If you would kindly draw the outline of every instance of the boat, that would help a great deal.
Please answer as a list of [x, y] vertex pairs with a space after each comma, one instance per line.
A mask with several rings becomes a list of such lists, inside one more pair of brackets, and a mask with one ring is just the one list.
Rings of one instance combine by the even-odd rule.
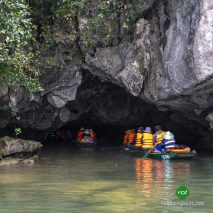
[[91, 138], [82, 138], [80, 141], [76, 140], [78, 141], [73, 141], [74, 145], [75, 143], [77, 147], [82, 148], [96, 148], [97, 142], [95, 141], [91, 141]]
[[193, 159], [197, 154], [195, 150], [192, 151], [184, 153], [179, 152], [177, 153], [172, 152], [160, 153], [150, 153], [148, 154], [148, 158], [159, 160], [163, 160], [178, 159]]
[[150, 153], [143, 152], [142, 150], [136, 150], [126, 147], [121, 147], [121, 151], [125, 154], [127, 154], [136, 157], [144, 158], [148, 158], [160, 160], [180, 159], [193, 159], [197, 154], [195, 150], [187, 152], [181, 152], [179, 151], [175, 153], [175, 152], [157, 153], [150, 152]]
[[136, 157], [141, 158], [145, 158], [149, 155], [141, 150], [135, 150], [128, 147], [121, 147], [121, 151], [125, 154], [126, 154]]

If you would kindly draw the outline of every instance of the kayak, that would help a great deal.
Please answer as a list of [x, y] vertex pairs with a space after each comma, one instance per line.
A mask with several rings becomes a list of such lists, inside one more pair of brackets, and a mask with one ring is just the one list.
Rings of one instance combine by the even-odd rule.
[[122, 147], [121, 150], [124, 154], [127, 154], [136, 157], [144, 158], [148, 158], [160, 160], [180, 159], [190, 159], [194, 158], [197, 154], [195, 150], [190, 152], [182, 153], [174, 153], [170, 152], [166, 153], [146, 153], [141, 150], [132, 150], [129, 148]]
[[178, 159], [193, 159], [197, 154], [195, 150], [190, 152], [184, 153], [171, 153], [173, 152], [165, 153], [149, 153], [148, 156], [149, 158], [159, 160], [163, 160]]

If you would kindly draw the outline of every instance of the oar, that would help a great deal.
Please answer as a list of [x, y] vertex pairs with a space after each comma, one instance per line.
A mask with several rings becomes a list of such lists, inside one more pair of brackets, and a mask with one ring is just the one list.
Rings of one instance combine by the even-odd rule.
[[144, 152], [143, 158], [148, 158], [149, 154], [152, 150], [154, 148], [151, 148], [148, 152]]
[[144, 154], [143, 158], [147, 158], [148, 156], [154, 149], [158, 144], [159, 144], [161, 143], [156, 143], [154, 147], [150, 149], [147, 153]]

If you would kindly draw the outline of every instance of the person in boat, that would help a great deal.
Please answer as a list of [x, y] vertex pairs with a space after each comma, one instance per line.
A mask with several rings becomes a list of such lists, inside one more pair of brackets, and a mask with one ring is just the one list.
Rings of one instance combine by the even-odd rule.
[[135, 145], [134, 145], [137, 149], [141, 149], [142, 145], [142, 140], [144, 129], [143, 127], [139, 127], [137, 133], [136, 134]]
[[89, 129], [86, 129], [83, 134], [82, 138], [89, 140], [90, 143], [93, 142], [93, 138], [92, 140], [91, 135]]
[[143, 134], [142, 139], [142, 148], [145, 152], [148, 151], [153, 148], [154, 141], [154, 137], [152, 133], [152, 131], [150, 127], [146, 127]]
[[129, 135], [128, 140], [128, 145], [133, 145], [135, 138], [135, 131], [136, 130], [132, 129]]
[[164, 133], [163, 139], [161, 143], [157, 144], [154, 148], [154, 152], [166, 152], [167, 150], [175, 148], [176, 144], [175, 146], [175, 140], [174, 135], [170, 132], [168, 131]]
[[125, 130], [125, 133], [123, 141], [123, 145], [126, 146], [128, 145], [129, 136], [131, 132], [131, 130], [127, 130], [126, 132]]
[[83, 137], [90, 137], [90, 133], [89, 129], [86, 129], [83, 133]]
[[160, 144], [162, 142], [164, 134], [165, 133], [162, 129], [160, 125], [156, 125], [155, 127], [154, 142], [155, 145]]
[[88, 131], [90, 132], [90, 136], [93, 140], [94, 142], [96, 140], [96, 136], [95, 132], [91, 129]]
[[83, 134], [85, 130], [83, 127], [78, 131], [77, 135], [77, 139], [79, 142], [82, 138]]
[[166, 132], [165, 133], [163, 137], [162, 145], [164, 146], [164, 150], [167, 151], [168, 149], [172, 149], [175, 148], [175, 144], [176, 142], [174, 136], [175, 135], [168, 131]]

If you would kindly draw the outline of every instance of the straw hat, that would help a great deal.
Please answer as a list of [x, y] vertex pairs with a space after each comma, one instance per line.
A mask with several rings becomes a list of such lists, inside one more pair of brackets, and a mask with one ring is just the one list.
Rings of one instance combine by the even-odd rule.
[[174, 135], [170, 132], [169, 131], [165, 132], [165, 133], [163, 137], [164, 139], [169, 140], [174, 139]]

